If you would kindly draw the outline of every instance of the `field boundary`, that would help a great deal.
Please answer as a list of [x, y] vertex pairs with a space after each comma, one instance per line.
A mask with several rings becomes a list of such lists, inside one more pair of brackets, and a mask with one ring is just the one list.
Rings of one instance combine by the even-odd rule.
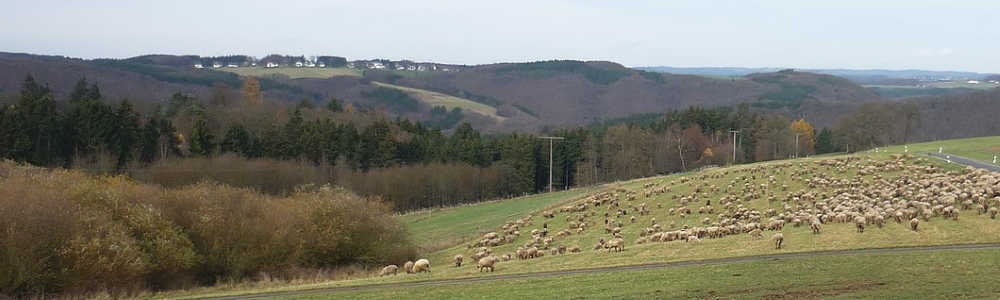
[[385, 289], [477, 283], [516, 279], [526, 279], [557, 276], [594, 274], [600, 273], [649, 270], [656, 269], [712, 265], [759, 261], [797, 259], [828, 256], [929, 252], [981, 250], [1000, 250], [1000, 243], [989, 243], [985, 244], [963, 244], [924, 246], [838, 250], [783, 253], [749, 256], [687, 261], [655, 263], [647, 264], [566, 270], [467, 278], [366, 285], [322, 288], [292, 291], [273, 292], [216, 297], [201, 297], [196, 299], [228, 300], [243, 299], [265, 299], [277, 297], [281, 297], [315, 295]]

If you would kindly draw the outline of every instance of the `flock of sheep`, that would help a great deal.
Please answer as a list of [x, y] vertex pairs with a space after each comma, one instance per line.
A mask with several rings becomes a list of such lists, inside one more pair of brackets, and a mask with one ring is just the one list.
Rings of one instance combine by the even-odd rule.
[[[488, 232], [465, 248], [480, 272], [493, 271], [499, 262], [540, 258], [549, 250], [552, 256], [581, 252], [580, 245], [568, 245], [595, 229], [599, 236], [592, 249], [618, 253], [626, 249], [626, 236], [637, 236], [632, 245], [675, 242], [698, 244], [704, 239], [716, 239], [746, 234], [751, 239], [763, 239], [764, 232], [773, 231], [771, 238], [775, 249], [781, 249], [785, 241], [784, 226], [808, 226], [813, 234], [820, 234], [823, 227], [832, 224], [851, 224], [860, 235], [869, 227], [881, 228], [891, 222], [907, 224], [912, 231], [918, 231], [920, 223], [935, 219], [958, 220], [960, 214], [973, 213], [995, 218], [1000, 204], [1000, 174], [980, 169], [967, 168], [961, 171], [946, 172], [909, 155], [894, 155], [890, 161], [853, 156], [798, 162], [787, 162], [730, 169], [709, 170], [675, 181], [646, 183], [640, 192], [621, 187], [588, 196], [561, 207], [544, 211], [538, 228], [532, 215], [505, 223], [498, 231]], [[408, 273], [430, 272], [429, 260], [421, 259], [415, 263], [407, 262], [403, 268]], [[499, 256], [494, 254], [492, 248], [517, 243], [517, 248]], [[454, 255], [455, 267], [461, 267], [467, 253]], [[380, 275], [396, 274], [397, 266], [391, 265], [384, 268]], [[557, 224], [557, 218], [565, 218], [565, 226], [550, 228], [549, 223]], [[655, 206], [639, 203], [641, 199], [657, 200]], [[656, 217], [672, 220], [662, 224]], [[796, 190], [789, 188], [789, 184], [803, 187]], [[527, 239], [522, 239], [522, 230], [526, 230]]]

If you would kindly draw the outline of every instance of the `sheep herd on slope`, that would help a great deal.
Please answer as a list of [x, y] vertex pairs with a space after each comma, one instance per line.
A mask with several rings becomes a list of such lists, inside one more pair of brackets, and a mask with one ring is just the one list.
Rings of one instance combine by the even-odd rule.
[[[617, 253], [626, 250], [625, 235], [638, 235], [632, 245], [656, 243], [683, 242], [695, 245], [706, 239], [717, 239], [746, 234], [750, 240], [763, 239], [765, 232], [770, 231], [774, 249], [781, 249], [785, 242], [784, 227], [788, 225], [795, 227], [806, 226], [816, 235], [828, 224], [852, 224], [857, 233], [862, 234], [869, 228], [881, 228], [889, 223], [907, 224], [912, 231], [919, 231], [920, 223], [940, 219], [957, 221], [960, 214], [986, 214], [994, 220], [1000, 205], [1000, 174], [981, 169], [966, 168], [960, 171], [947, 172], [909, 155], [893, 155], [891, 160], [877, 160], [865, 157], [851, 156], [801, 162], [786, 162], [732, 169], [710, 170], [669, 182], [647, 182], [639, 192], [620, 187], [591, 195], [564, 206], [541, 212], [541, 227], [536, 227], [533, 215], [507, 222], [499, 230], [486, 233], [466, 247], [467, 252], [454, 255], [454, 267], [462, 267], [467, 253], [480, 272], [491, 271], [501, 262], [535, 259], [547, 255], [556, 256], [583, 251], [579, 245], [565, 243], [569, 237], [598, 230], [603, 232], [591, 249]], [[404, 264], [403, 271], [413, 274], [430, 271], [430, 261], [422, 259]], [[522, 229], [530, 236], [514, 250], [497, 256], [492, 248], [515, 243], [522, 237]], [[549, 220], [565, 217], [566, 226], [549, 229]], [[640, 202], [640, 198], [664, 197], [655, 207]], [[397, 273], [396, 264], [383, 268], [380, 276]], [[652, 214], [672, 221], [662, 224]], [[788, 186], [795, 183], [803, 188], [791, 191]], [[712, 184], [732, 178], [726, 186]], [[676, 222], [689, 223], [678, 227]]]

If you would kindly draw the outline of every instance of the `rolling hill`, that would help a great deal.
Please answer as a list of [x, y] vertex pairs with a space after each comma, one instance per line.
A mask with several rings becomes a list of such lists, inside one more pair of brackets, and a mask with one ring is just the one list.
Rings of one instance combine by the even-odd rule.
[[[791, 70], [748, 74], [742, 77], [711, 77], [652, 72], [627, 68], [613, 62], [549, 61], [526, 63], [505, 63], [471, 66], [449, 66], [450, 71], [370, 70], [342, 68], [216, 68], [195, 69], [192, 64], [201, 58], [194, 56], [149, 55], [120, 60], [87, 60], [25, 54], [0, 53], [0, 97], [14, 98], [26, 75], [30, 75], [53, 88], [58, 98], [65, 99], [79, 79], [86, 77], [88, 82], [98, 84], [107, 99], [130, 98], [140, 100], [140, 108], [164, 103], [176, 92], [186, 93], [204, 101], [219, 92], [238, 100], [242, 74], [257, 76], [267, 101], [294, 103], [306, 98], [322, 106], [333, 97], [363, 110], [384, 107], [390, 115], [406, 117], [448, 129], [465, 120], [482, 132], [518, 132], [539, 133], [554, 128], [585, 125], [620, 119], [639, 114], [653, 115], [694, 106], [706, 107], [729, 106], [747, 103], [759, 112], [782, 114], [793, 120], [804, 116], [815, 128], [832, 127], [866, 101], [893, 101], [842, 77]], [[992, 124], [981, 108], [996, 106], [986, 103], [1000, 96], [990, 90], [948, 96], [907, 99], [921, 106], [924, 128], [935, 128], [928, 133], [920, 135], [921, 140], [964, 137], [994, 134], [996, 130], [981, 124]], [[380, 88], [395, 89], [418, 101], [418, 105], [396, 105], [394, 98], [373, 97]], [[434, 106], [443, 106], [447, 112], [460, 107], [462, 112], [451, 112], [446, 116]]]

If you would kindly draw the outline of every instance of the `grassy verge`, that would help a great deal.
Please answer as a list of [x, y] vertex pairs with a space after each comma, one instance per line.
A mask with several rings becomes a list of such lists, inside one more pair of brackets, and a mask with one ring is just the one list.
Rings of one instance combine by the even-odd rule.
[[1000, 136], [991, 136], [987, 137], [982, 137], [954, 140], [936, 141], [881, 148], [889, 153], [902, 153], [906, 151], [913, 153], [932, 152], [936, 153], [940, 150], [945, 153], [956, 155], [975, 160], [987, 163], [992, 163], [993, 157], [1000, 154]]

